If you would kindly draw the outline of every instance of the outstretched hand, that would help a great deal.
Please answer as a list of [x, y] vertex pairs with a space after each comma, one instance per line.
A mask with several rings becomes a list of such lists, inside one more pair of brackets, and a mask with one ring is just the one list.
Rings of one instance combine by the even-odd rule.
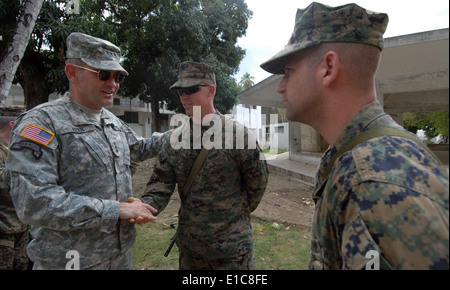
[[125, 202], [121, 202], [120, 204], [119, 219], [123, 219], [135, 224], [144, 224], [150, 222], [156, 223], [157, 219], [153, 214], [157, 212], [157, 210], [151, 206], [142, 202], [141, 200], [131, 197]]

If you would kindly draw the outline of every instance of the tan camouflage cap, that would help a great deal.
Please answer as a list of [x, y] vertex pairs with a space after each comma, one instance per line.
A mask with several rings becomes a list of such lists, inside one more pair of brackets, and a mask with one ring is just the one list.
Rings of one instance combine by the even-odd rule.
[[80, 59], [88, 65], [100, 70], [119, 71], [128, 75], [128, 73], [120, 64], [121, 53], [119, 48], [115, 45], [108, 41], [88, 35], [76, 32], [69, 34], [67, 41], [67, 46], [66, 59]]
[[281, 51], [266, 62], [260, 65], [262, 69], [274, 74], [283, 74], [283, 69], [285, 64], [291, 55], [306, 48], [317, 45], [324, 42], [347, 42], [368, 44], [378, 47], [381, 51], [384, 47], [383, 40], [383, 35], [387, 27], [388, 21], [388, 14], [372, 12], [361, 7], [356, 4], [348, 4], [336, 7], [332, 7], [315, 2], [313, 2], [305, 9], [298, 9], [296, 19], [294, 31], [286, 47]]
[[175, 84], [170, 87], [170, 89], [184, 87], [190, 87], [195, 86], [201, 84], [215, 84], [215, 77], [214, 68], [206, 64], [189, 61], [185, 61], [178, 65], [178, 80]]

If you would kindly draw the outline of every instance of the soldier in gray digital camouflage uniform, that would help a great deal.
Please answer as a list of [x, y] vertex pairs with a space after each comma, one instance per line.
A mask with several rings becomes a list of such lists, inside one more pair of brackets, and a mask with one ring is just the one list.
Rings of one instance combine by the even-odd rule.
[[273, 74], [285, 74], [278, 87], [290, 120], [309, 124], [319, 132], [330, 145], [322, 158], [317, 175], [317, 181], [313, 196], [315, 203], [309, 269], [315, 269], [388, 269], [449, 269], [449, 171], [418, 141], [412, 141], [415, 137], [400, 126], [385, 112], [376, 98], [374, 79], [383, 46], [383, 37], [388, 21], [387, 14], [371, 12], [354, 4], [331, 7], [317, 3], [313, 3], [304, 10], [298, 10], [294, 33], [285, 49], [260, 66]]
[[140, 138], [123, 122], [103, 107], [111, 105], [121, 82], [127, 73], [120, 65], [120, 49], [110, 42], [80, 33], [72, 33], [67, 39], [67, 58], [65, 70], [70, 86], [69, 94], [55, 101], [40, 105], [17, 118], [11, 137], [11, 145], [6, 167], [11, 176], [11, 194], [19, 217], [22, 222], [31, 226], [33, 239], [28, 246], [28, 255], [34, 263], [33, 269], [60, 269], [71, 268], [90, 269], [132, 269], [131, 249], [136, 235], [134, 225], [129, 220], [139, 217], [142, 223], [156, 220], [151, 213], [154, 209], [132, 197], [132, 184], [130, 168], [131, 160], [140, 161], [156, 155], [159, 146], [160, 134], [156, 133], [149, 139]]
[[[268, 171], [266, 161], [262, 159], [262, 151], [244, 127], [227, 116], [220, 114], [214, 107], [213, 102], [216, 90], [215, 74], [212, 67], [202, 63], [184, 62], [179, 65], [179, 80], [171, 87], [179, 91], [181, 102], [190, 118], [174, 131], [161, 150], [153, 174], [141, 199], [156, 208], [160, 212], [166, 207], [177, 184], [181, 200], [181, 207], [179, 211], [179, 223], [176, 238], [176, 242], [180, 252], [179, 265], [182, 270], [218, 269], [239, 270], [254, 269], [252, 228], [250, 222], [250, 213], [256, 209], [265, 191], [268, 180]], [[203, 165], [195, 178], [190, 191], [185, 192], [185, 185], [192, 167], [201, 151], [201, 145], [208, 147], [204, 143], [195, 145], [210, 129], [210, 119], [219, 134], [213, 136], [215, 145], [210, 150]], [[186, 146], [179, 148], [175, 145], [180, 137], [188, 137]], [[242, 132], [241, 149], [233, 145], [237, 139], [236, 131]], [[201, 127], [201, 133], [196, 134], [195, 125]], [[231, 135], [226, 135], [225, 128], [231, 128]]]
[[15, 106], [9, 107], [1, 107], [0, 110], [0, 270], [28, 270], [29, 260], [26, 252], [26, 248], [29, 241], [29, 234], [28, 227], [19, 220], [16, 213], [9, 190], [9, 181], [8, 174], [4, 171], [7, 156], [11, 131], [15, 121], [18, 116], [25, 111], [23, 107]]

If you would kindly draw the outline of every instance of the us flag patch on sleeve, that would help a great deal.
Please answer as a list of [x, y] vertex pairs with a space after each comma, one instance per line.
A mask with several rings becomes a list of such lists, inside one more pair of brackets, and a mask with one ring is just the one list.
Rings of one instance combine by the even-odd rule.
[[51, 132], [37, 126], [30, 124], [28, 124], [25, 129], [24, 129], [20, 135], [21, 136], [28, 139], [32, 140], [41, 144], [47, 146], [54, 136], [54, 133]]

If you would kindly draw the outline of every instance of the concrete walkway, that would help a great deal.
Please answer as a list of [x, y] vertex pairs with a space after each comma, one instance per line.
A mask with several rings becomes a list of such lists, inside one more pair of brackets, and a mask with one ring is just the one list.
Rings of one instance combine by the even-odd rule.
[[270, 154], [265, 154], [270, 173], [271, 172], [275, 172], [287, 175], [311, 186], [314, 186], [315, 182], [315, 175], [319, 165], [320, 158], [312, 162], [308, 162], [294, 161], [289, 159], [289, 152], [274, 155]]

